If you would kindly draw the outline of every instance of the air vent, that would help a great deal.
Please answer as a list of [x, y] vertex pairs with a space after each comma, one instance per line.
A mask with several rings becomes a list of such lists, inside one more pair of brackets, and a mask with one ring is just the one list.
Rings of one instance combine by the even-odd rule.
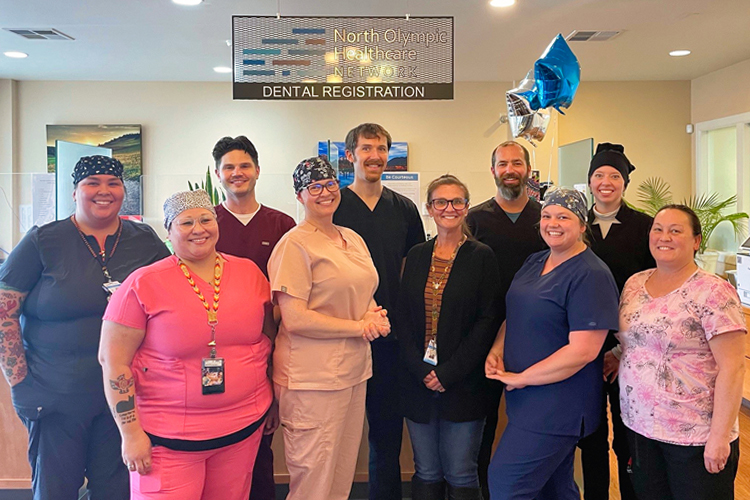
[[18, 29], [2, 28], [5, 30], [19, 35], [27, 39], [38, 40], [49, 40], [53, 41], [74, 40], [74, 38], [59, 31], [53, 28], [41, 29]]
[[592, 31], [576, 30], [567, 36], [566, 40], [570, 42], [589, 42], [608, 41], [620, 34], [623, 31]]

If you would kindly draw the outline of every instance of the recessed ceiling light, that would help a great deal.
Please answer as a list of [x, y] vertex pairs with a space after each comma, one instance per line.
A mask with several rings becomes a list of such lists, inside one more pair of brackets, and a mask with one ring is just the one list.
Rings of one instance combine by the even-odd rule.
[[516, 2], [516, 0], [490, 0], [489, 4], [494, 7], [508, 7], [514, 5]]
[[214, 67], [213, 70], [218, 73], [231, 73], [232, 71], [232, 69], [228, 67], [224, 66], [217, 66], [219, 67]]
[[11, 58], [19, 58], [19, 59], [28, 57], [28, 54], [22, 52], [14, 51], [8, 51], [4, 52], [4, 55]]
[[687, 56], [687, 55], [691, 54], [691, 50], [676, 50], [669, 52], [669, 55], [675, 57]]
[[192, 6], [198, 5], [202, 3], [204, 1], [202, 0], [172, 0], [172, 2], [179, 5]]

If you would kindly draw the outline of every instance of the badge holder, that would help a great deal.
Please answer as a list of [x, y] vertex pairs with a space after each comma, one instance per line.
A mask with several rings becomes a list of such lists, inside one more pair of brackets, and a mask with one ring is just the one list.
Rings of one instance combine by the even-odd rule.
[[436, 340], [434, 339], [430, 339], [423, 358], [423, 361], [431, 365], [436, 366], [438, 364]]

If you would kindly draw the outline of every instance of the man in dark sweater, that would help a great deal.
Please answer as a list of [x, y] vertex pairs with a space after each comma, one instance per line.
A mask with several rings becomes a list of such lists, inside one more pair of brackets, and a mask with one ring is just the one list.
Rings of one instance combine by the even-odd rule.
[[[492, 248], [497, 259], [500, 271], [500, 293], [497, 308], [501, 323], [505, 318], [505, 298], [514, 276], [529, 255], [546, 248], [538, 229], [541, 213], [541, 205], [529, 197], [526, 190], [531, 168], [528, 149], [514, 141], [506, 141], [493, 150], [491, 172], [498, 190], [495, 196], [471, 209], [467, 218], [467, 223], [474, 237]], [[499, 405], [504, 385], [496, 381], [488, 381], [489, 393], [488, 412], [478, 459], [479, 476], [484, 498], [489, 498], [487, 475], [498, 418]]]
[[[255, 186], [260, 174], [257, 149], [246, 136], [239, 136], [235, 138], [225, 137], [218, 141], [212, 153], [216, 166], [215, 172], [227, 196], [227, 200], [215, 207], [219, 228], [219, 239], [215, 248], [222, 252], [252, 260], [268, 278], [267, 262], [274, 247], [281, 237], [295, 225], [294, 219], [282, 212], [260, 204], [256, 199]], [[273, 468], [273, 454], [271, 448], [273, 433], [278, 425], [278, 408], [275, 400], [264, 430], [253, 472], [250, 500], [275, 500], [275, 486]]]

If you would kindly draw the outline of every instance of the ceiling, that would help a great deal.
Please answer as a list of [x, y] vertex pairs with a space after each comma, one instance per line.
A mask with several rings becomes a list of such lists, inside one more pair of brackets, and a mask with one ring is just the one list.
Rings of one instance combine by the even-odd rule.
[[[231, 38], [231, 15], [275, 15], [279, 11], [284, 16], [455, 16], [455, 79], [459, 81], [520, 81], [557, 33], [567, 35], [574, 30], [625, 30], [618, 36], [608, 41], [570, 43], [582, 66], [582, 80], [688, 80], [750, 58], [750, 0], [518, 0], [516, 5], [506, 9], [489, 7], [487, 0], [208, 0], [196, 7], [178, 6], [167, 0], [0, 0], [0, 28], [54, 28], [72, 37], [74, 41], [29, 40], [0, 29], [0, 53], [11, 50], [29, 53], [27, 59], [11, 59], [0, 55], [0, 78], [22, 80], [200, 81], [231, 81], [231, 75], [214, 73], [213, 66], [231, 65], [231, 53], [226, 40]], [[669, 57], [668, 52], [677, 49], [692, 49], [692, 55], [680, 58]]]

